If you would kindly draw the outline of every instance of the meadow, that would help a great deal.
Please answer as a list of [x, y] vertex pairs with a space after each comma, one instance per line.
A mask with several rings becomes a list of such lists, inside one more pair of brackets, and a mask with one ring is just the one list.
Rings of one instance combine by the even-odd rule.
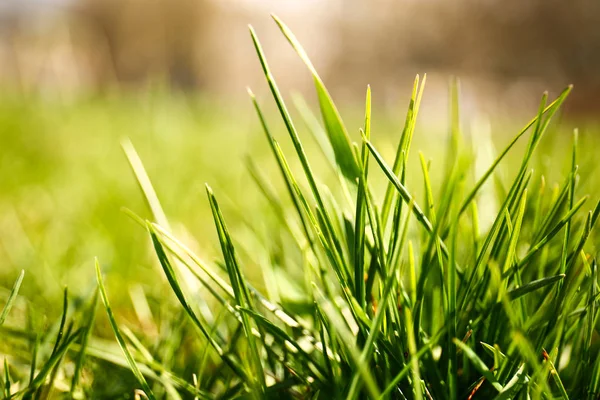
[[317, 97], [306, 103], [279, 90], [256, 36], [252, 36], [270, 91], [235, 105], [151, 87], [138, 93], [119, 92], [61, 99], [7, 92], [0, 98], [0, 313], [1, 392], [5, 398], [379, 398], [383, 399], [548, 398], [596, 399], [600, 394], [599, 284], [597, 258], [600, 190], [595, 150], [600, 131], [592, 124], [561, 117], [571, 87], [552, 97], [544, 96], [527, 118], [491, 120], [493, 135], [489, 138], [463, 126], [458, 84], [449, 85], [448, 127], [438, 127], [418, 108], [427, 92], [424, 76], [418, 77], [401, 116], [372, 110], [371, 89], [366, 88], [365, 103], [336, 106], [294, 35], [276, 21], [314, 78]]

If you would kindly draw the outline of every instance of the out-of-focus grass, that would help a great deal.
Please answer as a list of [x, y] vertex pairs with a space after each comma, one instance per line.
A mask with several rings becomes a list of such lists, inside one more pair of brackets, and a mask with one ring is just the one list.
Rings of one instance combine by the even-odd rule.
[[102, 255], [102, 263], [123, 281], [135, 281], [150, 285], [156, 278], [154, 273], [147, 273], [154, 261], [149, 254], [146, 234], [119, 209], [126, 206], [147, 217], [147, 209], [120, 146], [121, 137], [127, 136], [132, 140], [144, 161], [166, 210], [174, 222], [181, 221], [200, 242], [208, 240], [203, 227], [209, 216], [197, 202], [204, 201], [203, 184], [208, 180], [227, 183], [229, 193], [235, 195], [242, 184], [244, 167], [238, 160], [253, 146], [252, 129], [245, 114], [223, 109], [191, 97], [147, 93], [143, 95], [127, 95], [80, 100], [67, 103], [22, 96], [3, 97], [0, 101], [0, 254], [4, 264], [0, 273], [2, 285], [8, 287], [15, 269], [25, 269], [29, 274], [28, 285], [22, 292], [28, 299], [41, 305], [61, 292], [62, 285], [68, 285], [75, 294], [89, 293], [96, 286], [90, 262], [97, 255]]
[[[123, 137], [130, 138], [140, 155], [154, 185], [164, 209], [179, 234], [201, 248], [204, 255], [217, 254], [211, 216], [205, 203], [204, 183], [209, 182], [227, 197], [221, 201], [241, 218], [232, 219], [232, 228], [242, 235], [247, 224], [269, 225], [259, 212], [268, 207], [250, 177], [244, 159], [250, 152], [263, 171], [276, 172], [249, 102], [228, 106], [195, 96], [158, 91], [124, 93], [67, 100], [56, 98], [5, 93], [0, 99], [0, 256], [3, 264], [0, 274], [0, 286], [6, 288], [12, 284], [16, 270], [25, 269], [29, 274], [21, 293], [44, 314], [55, 315], [64, 284], [69, 286], [72, 295], [88, 296], [95, 287], [92, 259], [100, 254], [104, 270], [111, 272], [113, 286], [121, 286], [112, 300], [116, 309], [128, 302], [128, 288], [133, 281], [149, 288], [162, 280], [156, 272], [156, 261], [145, 232], [120, 210], [124, 206], [145, 217], [151, 215], [120, 146]], [[570, 123], [564, 121], [559, 125], [562, 133], [549, 135], [542, 143], [543, 149], [537, 153], [536, 174], [544, 174], [551, 185], [566, 171], [568, 160], [554, 157], [570, 142]], [[397, 115], [380, 115], [374, 118], [374, 142], [379, 144], [384, 156], [393, 156], [393, 144], [401, 131], [403, 115], [400, 110]], [[430, 154], [445, 137], [438, 127], [418, 124], [413, 146]], [[580, 134], [582, 170], [594, 162], [595, 144], [599, 139], [594, 129], [584, 129]], [[333, 178], [303, 124], [299, 124], [300, 132], [307, 140], [311, 162], [319, 166], [320, 179], [326, 181]], [[514, 126], [491, 124], [494, 140], [500, 147], [525, 120], [514, 120]], [[583, 175], [579, 189], [593, 195], [600, 192], [598, 176]], [[482, 134], [477, 125], [470, 128], [473, 142], [481, 144]], [[358, 129], [353, 129], [350, 121], [351, 137], [358, 141]], [[283, 189], [278, 179], [272, 179], [276, 189]], [[270, 123], [281, 130], [276, 118], [271, 118]], [[414, 187], [418, 193], [421, 185], [417, 176]], [[432, 176], [433, 181], [443, 178], [440, 174]], [[282, 139], [284, 149], [292, 146]], [[509, 160], [503, 170], [511, 171]], [[486, 149], [481, 149], [484, 164]]]

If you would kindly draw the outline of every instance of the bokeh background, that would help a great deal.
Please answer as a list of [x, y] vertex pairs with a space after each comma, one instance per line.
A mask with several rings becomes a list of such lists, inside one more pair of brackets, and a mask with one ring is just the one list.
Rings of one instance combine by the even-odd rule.
[[113, 90], [136, 90], [158, 82], [174, 90], [197, 91], [226, 98], [243, 96], [247, 85], [255, 86], [260, 77], [252, 48], [248, 43], [247, 24], [253, 24], [262, 37], [271, 61], [280, 73], [280, 82], [299, 88], [307, 83], [307, 76], [269, 18], [269, 13], [275, 12], [290, 25], [307, 49], [331, 90], [343, 97], [356, 97], [368, 82], [380, 90], [380, 99], [392, 100], [399, 89], [404, 89], [416, 71], [426, 71], [431, 74], [468, 76], [475, 96], [504, 95], [513, 103], [537, 90], [573, 83], [579, 88], [570, 107], [580, 113], [594, 112], [600, 81], [597, 71], [600, 66], [600, 5], [595, 0], [529, 0], [525, 2], [480, 1], [342, 0], [315, 1], [275, 0], [5, 0], [0, 7], [0, 82], [6, 87], [25, 92], [102, 93]]
[[[600, 2], [593, 0], [533, 0], [523, 1], [425, 0], [2, 0], [0, 8], [0, 286], [8, 287], [20, 269], [27, 271], [23, 292], [41, 312], [56, 313], [61, 288], [67, 284], [75, 296], [88, 296], [94, 287], [93, 258], [99, 257], [115, 293], [115, 305], [127, 308], [129, 281], [158, 292], [155, 263], [145, 231], [120, 211], [124, 206], [147, 218], [150, 214], [119, 144], [123, 137], [130, 138], [140, 154], [176, 233], [206, 258], [216, 255], [215, 237], [204, 193], [204, 182], [210, 182], [223, 202], [238, 237], [250, 236], [257, 226], [268, 233], [269, 217], [259, 218], [266, 204], [252, 184], [244, 160], [249, 154], [268, 176], [274, 169], [245, 89], [251, 86], [269, 113], [275, 112], [248, 33], [248, 24], [254, 25], [284, 93], [300, 93], [314, 106], [310, 75], [269, 17], [272, 12], [283, 18], [301, 41], [339, 106], [356, 141], [362, 115], [361, 104], [367, 83], [373, 87], [375, 110], [374, 134], [384, 153], [391, 156], [400, 131], [415, 74], [427, 72], [428, 82], [414, 145], [427, 152], [447, 133], [448, 83], [453, 75], [461, 78], [462, 127], [473, 137], [480, 137], [481, 151], [491, 163], [494, 142], [501, 145], [534, 115], [542, 90], [557, 94], [569, 83], [576, 85], [553, 139], [546, 143], [541, 172], [558, 178], [569, 155], [565, 150], [573, 127], [580, 126], [583, 146], [593, 146], [600, 103]], [[591, 177], [582, 187], [595, 189]], [[276, 132], [283, 134], [276, 120], [272, 118]], [[273, 186], [281, 187], [274, 176]]]

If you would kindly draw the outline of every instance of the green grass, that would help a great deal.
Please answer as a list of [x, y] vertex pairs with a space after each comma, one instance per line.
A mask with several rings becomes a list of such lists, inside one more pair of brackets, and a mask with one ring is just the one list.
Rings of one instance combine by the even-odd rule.
[[[307, 55], [289, 29], [275, 17], [275, 21], [314, 79], [319, 112], [299, 99], [293, 111], [280, 91], [254, 29], [249, 29], [276, 108], [265, 110], [264, 100], [249, 92], [266, 145], [220, 138], [228, 128], [203, 115], [214, 132], [190, 139], [201, 123], [193, 123], [188, 103], [159, 112], [168, 121], [177, 121], [165, 137], [127, 132], [132, 141], [122, 141], [126, 158], [109, 151], [89, 158], [93, 145], [68, 150], [73, 134], [46, 138], [48, 147], [57, 143], [80, 166], [96, 162], [94, 175], [88, 167], [75, 172], [26, 140], [12, 139], [13, 151], [30, 151], [39, 164], [24, 166], [5, 155], [4, 162], [12, 167], [5, 201], [15, 210], [2, 215], [37, 250], [15, 255], [9, 239], [4, 237], [2, 250], [11, 267], [26, 266], [8, 293], [0, 317], [1, 351], [4, 356], [0, 389], [6, 398], [161, 398], [464, 399], [468, 398], [519, 399], [596, 399], [600, 394], [599, 286], [596, 225], [600, 210], [593, 159], [597, 139], [583, 134], [567, 135], [556, 123], [571, 87], [552, 99], [543, 94], [537, 113], [512, 139], [502, 136], [502, 150], [481, 169], [473, 137], [462, 133], [458, 82], [452, 83], [448, 142], [429, 146], [436, 156], [431, 159], [412, 148], [429, 140], [417, 124], [426, 78], [416, 78], [401, 134], [381, 137], [373, 114], [371, 88], [367, 88], [360, 130], [350, 131]], [[38, 185], [60, 191], [60, 177], [78, 182], [63, 200], [72, 207], [71, 214], [58, 206], [36, 227], [35, 218], [16, 206], [25, 187], [42, 196]], [[105, 128], [119, 125], [118, 118], [127, 118], [133, 110], [116, 108], [109, 119], [98, 108], [83, 104], [76, 108], [80, 124], [95, 115]], [[56, 273], [52, 266], [32, 267], [48, 262], [66, 264], [60, 272], [69, 277], [69, 291], [53, 288], [43, 275]], [[220, 172], [219, 156], [242, 151], [250, 143], [247, 161]], [[47, 126], [50, 116], [41, 121], [5, 117], [4, 124], [27, 131]], [[131, 169], [126, 185], [106, 178], [107, 171], [126, 171], [128, 159]], [[200, 186], [205, 167], [212, 170], [211, 186]], [[71, 238], [59, 221], [66, 218], [77, 236]], [[50, 230], [38, 240], [29, 233]], [[197, 200], [201, 192], [209, 200], [204, 205]], [[94, 206], [75, 205], [96, 198]], [[43, 299], [57, 299], [44, 309]], [[58, 309], [58, 294], [62, 293], [63, 307]], [[156, 129], [139, 121], [138, 128]], [[95, 267], [91, 249], [98, 251]], [[249, 193], [249, 181], [257, 187]]]

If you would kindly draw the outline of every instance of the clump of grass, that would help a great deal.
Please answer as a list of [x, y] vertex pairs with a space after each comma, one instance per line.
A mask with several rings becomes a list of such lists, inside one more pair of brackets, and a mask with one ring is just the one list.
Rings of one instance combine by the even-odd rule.
[[[536, 116], [523, 128], [480, 176], [474, 177], [472, 154], [460, 129], [457, 84], [452, 85], [452, 123], [444, 161], [429, 161], [420, 153], [421, 170], [408, 170], [408, 159], [426, 79], [417, 77], [393, 162], [386, 161], [371, 140], [371, 90], [367, 88], [361, 143], [353, 143], [335, 104], [301, 45], [285, 24], [275, 17], [276, 23], [313, 76], [323, 125], [312, 131], [339, 179], [335, 187], [324, 187], [312, 165], [294, 121], [270, 69], [256, 33], [249, 28], [266, 80], [293, 146], [293, 156], [301, 167], [297, 173], [270, 128], [257, 97], [249, 93], [287, 193], [277, 195], [256, 164], [250, 160], [250, 173], [267, 199], [278, 222], [265, 241], [257, 231], [253, 243], [237, 242], [230, 231], [216, 194], [207, 186], [208, 199], [223, 257], [215, 262], [206, 262], [172, 234], [136, 153], [127, 144], [127, 152], [156, 219], [148, 222], [129, 212], [148, 232], [166, 280], [181, 307], [180, 312], [164, 317], [159, 334], [140, 338], [127, 328], [120, 328], [111, 310], [99, 266], [97, 270], [99, 292], [121, 350], [107, 347], [90, 335], [98, 295], [93, 297], [80, 322], [67, 323], [67, 300], [52, 352], [43, 352], [47, 343], [36, 338], [29, 386], [13, 390], [14, 379], [5, 363], [2, 387], [6, 397], [48, 398], [63, 359], [71, 348], [77, 355], [69, 393], [78, 394], [84, 356], [131, 369], [138, 384], [137, 398], [361, 398], [384, 399], [559, 398], [596, 399], [600, 394], [600, 361], [598, 323], [600, 293], [597, 261], [588, 240], [600, 214], [600, 202], [587, 207], [588, 197], [578, 195], [577, 133], [570, 154], [570, 171], [562, 184], [549, 192], [542, 177], [532, 173], [533, 154], [570, 91], [570, 86], [551, 102], [544, 93]], [[529, 138], [513, 177], [505, 183], [495, 173], [517, 141]], [[481, 227], [478, 203], [483, 191], [494, 192], [498, 210], [489, 229]], [[275, 278], [276, 273], [294, 277], [302, 295], [296, 303], [285, 301]], [[253, 258], [260, 260], [264, 285], [247, 277], [251, 272], [244, 264]], [[425, 197], [416, 196], [406, 177], [421, 174]], [[444, 184], [434, 189], [430, 175], [439, 170]], [[38, 373], [35, 366], [37, 353], [45, 355]], [[374, 184], [377, 175], [387, 178], [384, 186]], [[184, 340], [188, 355], [177, 354]], [[150, 326], [154, 318], [151, 312], [145, 314]], [[310, 116], [310, 110], [304, 106], [301, 114]], [[146, 303], [143, 292], [137, 304]]]

